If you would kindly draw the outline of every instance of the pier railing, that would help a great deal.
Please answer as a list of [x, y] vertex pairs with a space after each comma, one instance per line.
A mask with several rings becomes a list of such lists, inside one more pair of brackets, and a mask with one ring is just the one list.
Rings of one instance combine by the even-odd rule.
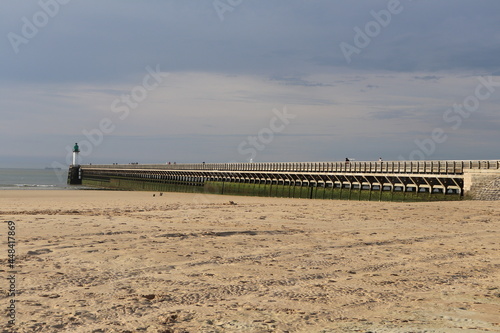
[[425, 174], [458, 175], [463, 174], [464, 170], [496, 169], [500, 169], [500, 160], [475, 160], [473, 161], [391, 161], [375, 162], [371, 161], [329, 162], [283, 162], [261, 163], [202, 163], [162, 164], [124, 164], [102, 165], [82, 165], [82, 169], [98, 169], [167, 170], [192, 170], [221, 171], [256, 171], [279, 172], [344, 173], [379, 173], [402, 174]]

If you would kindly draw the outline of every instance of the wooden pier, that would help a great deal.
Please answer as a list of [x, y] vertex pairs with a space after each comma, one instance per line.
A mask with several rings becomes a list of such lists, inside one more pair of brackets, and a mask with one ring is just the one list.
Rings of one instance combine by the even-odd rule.
[[269, 163], [209, 163], [187, 164], [142, 164], [112, 165], [84, 165], [72, 167], [70, 173], [79, 175], [83, 185], [122, 189], [162, 191], [172, 191], [232, 194], [297, 197], [296, 192], [300, 191], [299, 197], [379, 200], [413, 196], [430, 199], [443, 199], [447, 196], [488, 200], [500, 200], [500, 160], [488, 160], [484, 161], [395, 161], [373, 162], [323, 162]]

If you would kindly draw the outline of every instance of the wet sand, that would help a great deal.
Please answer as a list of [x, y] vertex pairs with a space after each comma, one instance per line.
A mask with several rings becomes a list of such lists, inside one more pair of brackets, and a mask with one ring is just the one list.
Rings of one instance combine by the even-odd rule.
[[[10, 191], [0, 191], [0, 209], [2, 244], [1, 277], [8, 277], [6, 221], [16, 222], [16, 328], [18, 332], [466, 332], [500, 332], [500, 201], [480, 202], [391, 203], [243, 197], [171, 193], [99, 191]], [[8, 303], [8, 283], [0, 284], [0, 304], [6, 316]], [[0, 327], [5, 327], [8, 319], [2, 315]]]

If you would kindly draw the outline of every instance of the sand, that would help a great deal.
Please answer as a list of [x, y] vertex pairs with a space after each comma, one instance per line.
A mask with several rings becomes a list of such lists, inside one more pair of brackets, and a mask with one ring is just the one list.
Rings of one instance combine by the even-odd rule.
[[[391, 203], [243, 197], [170, 193], [99, 191], [10, 191], [0, 191], [1, 277], [8, 278], [6, 232], [9, 219], [16, 222], [16, 332], [500, 332], [500, 202]], [[9, 302], [7, 279], [2, 279], [0, 305], [5, 316]], [[1, 316], [0, 327], [6, 327], [7, 317]]]

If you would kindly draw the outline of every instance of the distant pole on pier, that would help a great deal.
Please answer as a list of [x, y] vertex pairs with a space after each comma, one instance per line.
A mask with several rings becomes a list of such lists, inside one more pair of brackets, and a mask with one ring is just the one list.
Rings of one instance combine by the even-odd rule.
[[77, 143], [75, 143], [73, 150], [73, 159], [72, 164], [73, 166], [77, 166], [78, 161], [78, 157], [79, 151], [80, 153], [79, 147]]

